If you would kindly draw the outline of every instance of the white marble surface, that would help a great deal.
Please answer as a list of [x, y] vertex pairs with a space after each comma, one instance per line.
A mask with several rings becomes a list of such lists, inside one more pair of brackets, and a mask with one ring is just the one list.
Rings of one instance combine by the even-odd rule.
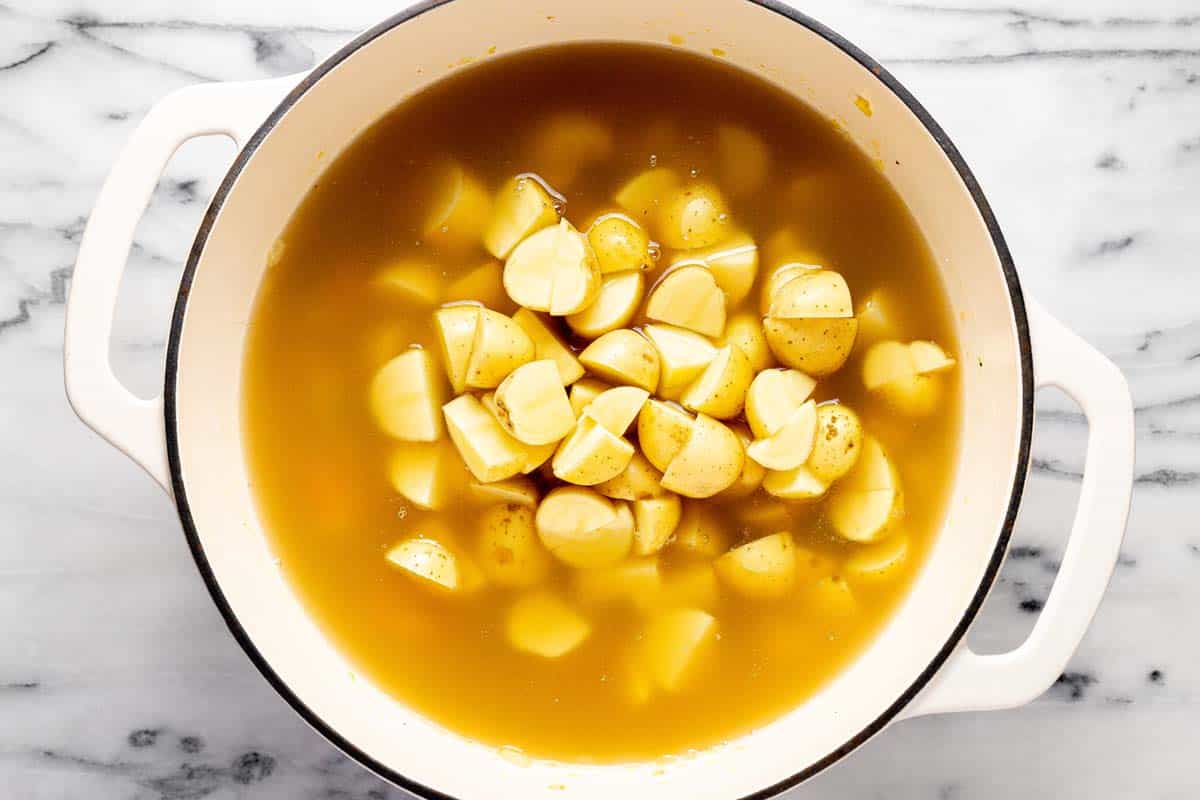
[[[1009, 712], [927, 718], [899, 724], [795, 793], [798, 798], [1190, 798], [1200, 794], [1194, 756], [1200, 709], [1200, 528], [1200, 48], [1200, 3], [1180, 0], [1052, 0], [884, 2], [824, 0], [803, 6], [881, 59], [920, 97], [957, 142], [991, 197], [1029, 292], [1117, 362], [1130, 378], [1138, 411], [1137, 488], [1124, 554], [1103, 607], [1062, 682], [1029, 707]], [[173, 507], [144, 474], [84, 428], [66, 406], [61, 376], [63, 300], [84, 219], [120, 144], [152, 103], [174, 87], [197, 81], [262, 77], [303, 69], [396, 6], [382, 1], [304, 4], [277, 0], [3, 0], [0, 9], [0, 639], [0, 795], [16, 798], [209, 798], [382, 798], [402, 795], [344, 758], [306, 727], [260, 677], [226, 632], [187, 553]], [[183, 256], [211, 191], [233, 153], [220, 141], [187, 144], [172, 164], [140, 228], [121, 303], [113, 355], [125, 380], [147, 395], [159, 385], [166, 324]], [[1016, 536], [1018, 546], [971, 638], [979, 647], [999, 649], [1018, 642], [1050, 584], [1077, 492], [1084, 426], [1065, 400], [1040, 397], [1035, 465]]]

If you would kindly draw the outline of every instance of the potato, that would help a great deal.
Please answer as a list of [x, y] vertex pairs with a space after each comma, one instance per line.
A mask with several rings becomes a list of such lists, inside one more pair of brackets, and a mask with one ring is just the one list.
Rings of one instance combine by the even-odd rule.
[[850, 292], [845, 280], [839, 273], [828, 270], [805, 271], [789, 280], [773, 292], [768, 316], [778, 319], [833, 319], [854, 317]]
[[898, 332], [893, 299], [891, 293], [884, 289], [876, 289], [870, 293], [860, 302], [856, 311], [856, 317], [859, 321], [859, 340], [867, 343], [896, 338]]
[[639, 452], [635, 452], [629, 465], [617, 476], [594, 486], [595, 490], [610, 498], [624, 500], [635, 500], [659, 496], [666, 492], [660, 485], [662, 474]]
[[910, 343], [909, 347], [917, 373], [922, 375], [940, 372], [950, 369], [956, 364], [955, 360], [947, 355], [943, 349], [935, 343], [930, 341], [917, 340]]
[[580, 602], [586, 605], [609, 605], [628, 604], [640, 609], [650, 609], [657, 601], [661, 591], [662, 581], [657, 557], [628, 560], [612, 566], [581, 570], [573, 574], [572, 585], [573, 592]]
[[774, 269], [764, 283], [760, 300], [760, 314], [767, 315], [774, 296], [781, 287], [795, 278], [805, 274], [823, 270], [820, 265], [792, 261], [782, 263]]
[[514, 477], [490, 483], [484, 483], [471, 479], [468, 484], [468, 489], [472, 497], [478, 501], [489, 505], [500, 504], [508, 504], [523, 505], [532, 508], [536, 508], [539, 496], [538, 489], [530, 478], [523, 476]]
[[623, 436], [638, 416], [650, 394], [644, 389], [633, 386], [621, 386], [605, 390], [596, 396], [584, 409], [583, 415], [595, 421], [617, 436]]
[[877, 543], [865, 546], [845, 561], [844, 572], [850, 578], [866, 582], [874, 582], [892, 579], [905, 564], [908, 556], [909, 546], [908, 538], [900, 533]]
[[610, 388], [607, 384], [592, 378], [583, 378], [572, 385], [569, 398], [574, 412], [577, 418], [581, 416], [588, 405], [601, 393]]
[[538, 507], [535, 517], [535, 527], [544, 546], [560, 560], [572, 566], [583, 568], [602, 567], [620, 562], [630, 551], [633, 541], [635, 522], [627, 505], [614, 503], [593, 490], [579, 487], [559, 487], [549, 492]]
[[490, 215], [491, 198], [481, 183], [456, 162], [446, 162], [437, 166], [432, 177], [433, 198], [422, 231], [425, 240], [439, 248], [456, 253], [465, 251], [476, 245]]
[[604, 334], [590, 344], [578, 357], [586, 368], [599, 377], [616, 383], [637, 386], [653, 394], [658, 384], [660, 365], [657, 350], [647, 339], [633, 330], [619, 329]]
[[689, 436], [683, 447], [670, 462], [660, 483], [663, 487], [686, 497], [699, 498], [710, 497], [730, 486], [741, 472], [744, 460], [744, 449], [736, 434], [720, 422], [704, 414], [698, 414], [691, 427]]
[[665, 246], [676, 249], [692, 249], [709, 247], [729, 237], [732, 227], [728, 205], [716, 185], [700, 182], [679, 187], [666, 197], [659, 210], [659, 239]]
[[488, 260], [452, 281], [446, 289], [444, 300], [448, 302], [468, 302], [480, 304], [505, 313], [516, 309], [515, 305], [505, 292], [502, 282], [502, 264], [493, 260]]
[[647, 624], [642, 641], [645, 664], [654, 683], [664, 690], [673, 691], [681, 688], [688, 672], [703, 652], [706, 644], [715, 640], [717, 629], [717, 621], [713, 616], [699, 609], [675, 608], [659, 612], [652, 616]]
[[[509, 434], [501, 425], [501, 429], [507, 446], [521, 455], [522, 465], [520, 470], [521, 474], [529, 474], [548, 461], [557, 449], [559, 442], [553, 442], [543, 445], [532, 445], [524, 443]], [[495, 403], [493, 393], [484, 393], [479, 399], [481, 404], [499, 424], [499, 413]]]
[[514, 369], [534, 360], [534, 343], [520, 326], [507, 316], [487, 308], [480, 308], [466, 373], [466, 387], [471, 388], [492, 388], [498, 386]]
[[757, 374], [748, 389], [745, 404], [746, 419], [756, 438], [767, 438], [782, 428], [792, 415], [811, 395], [816, 385], [815, 380], [801, 372], [791, 369], [777, 368], [763, 371]]
[[441, 302], [441, 287], [440, 272], [434, 264], [423, 260], [413, 259], [402, 259], [380, 270], [372, 279], [372, 285], [387, 295], [404, 299], [411, 302], [427, 306], [434, 306]]
[[420, 508], [430, 510], [441, 510], [452, 500], [452, 490], [467, 478], [466, 469], [452, 444], [443, 440], [438, 442], [411, 443], [395, 451], [389, 461], [389, 479], [392, 486], [400, 495]]
[[555, 199], [536, 179], [528, 175], [517, 175], [505, 182], [497, 193], [492, 205], [492, 215], [483, 233], [483, 242], [488, 251], [498, 259], [505, 259], [519, 242], [535, 232], [558, 222], [559, 214]]
[[553, 474], [562, 481], [583, 486], [589, 486], [610, 480], [623, 472], [633, 458], [634, 448], [629, 442], [611, 432], [594, 420], [585, 416], [576, 427], [574, 431], [560, 446], [553, 458], [552, 464]]
[[738, 593], [755, 598], [778, 598], [790, 592], [795, 582], [795, 547], [790, 532], [779, 532], [734, 548], [714, 562], [714, 569], [723, 582]]
[[727, 124], [718, 126], [716, 133], [716, 151], [721, 185], [737, 196], [746, 197], [761, 189], [770, 171], [770, 156], [767, 146], [760, 136], [741, 126]]
[[510, 298], [518, 304], [532, 310], [547, 312], [554, 316], [562, 316], [580, 311], [593, 301], [600, 288], [600, 277], [595, 255], [585, 237], [571, 226], [565, 218], [557, 225], [542, 229], [519, 243], [508, 257], [503, 272], [503, 285]]
[[846, 581], [839, 576], [827, 576], [819, 579], [809, 588], [807, 595], [816, 612], [823, 617], [841, 618], [853, 615], [857, 609], [857, 604], [852, 591]]
[[720, 586], [712, 565], [706, 562], [693, 562], [671, 572], [664, 580], [657, 599], [658, 605], [663, 608], [680, 607], [698, 608], [713, 611], [720, 602]]
[[497, 416], [505, 430], [522, 442], [531, 445], [543, 445], [559, 441], [574, 429], [576, 420], [566, 392], [562, 386], [559, 371], [554, 361], [548, 360], [532, 361], [515, 369], [500, 383], [494, 394]]
[[758, 252], [755, 242], [748, 234], [739, 231], [733, 233], [727, 238], [709, 247], [686, 251], [685, 259], [676, 263], [701, 262], [713, 275], [718, 285], [725, 294], [728, 307], [738, 306], [749, 293], [757, 276], [758, 262]]
[[901, 342], [889, 340], [876, 343], [867, 351], [863, 360], [863, 381], [866, 388], [871, 391], [877, 390], [890, 383], [912, 380], [916, 373], [916, 368], [910, 348]]
[[762, 494], [752, 496], [742, 503], [735, 504], [730, 508], [738, 521], [756, 530], [782, 530], [791, 529], [795, 523], [793, 505]]
[[534, 356], [536, 360], [550, 359], [556, 363], [562, 385], [571, 385], [583, 377], [585, 371], [572, 351], [568, 348], [545, 320], [539, 314], [521, 307], [511, 318], [527, 333], [534, 345]]
[[763, 331], [761, 318], [747, 311], [743, 311], [728, 319], [724, 333], [719, 343], [723, 345], [732, 345], [740, 349], [747, 357], [752, 371], [756, 374], [775, 365], [775, 361], [768, 345]]
[[666, 198], [674, 193], [680, 182], [675, 172], [665, 167], [658, 167], [643, 172], [626, 182], [614, 197], [615, 202], [635, 220], [644, 226], [653, 224], [658, 219], [660, 206]]
[[613, 133], [609, 127], [581, 111], [559, 111], [540, 122], [525, 151], [524, 161], [530, 164], [555, 187], [566, 189], [572, 184], [579, 171], [608, 158], [613, 150]]
[[841, 478], [854, 466], [862, 447], [863, 429], [857, 414], [847, 406], [835, 402], [824, 404], [817, 408], [817, 418], [816, 435], [812, 452], [808, 460], [808, 466], [813, 475], [825, 483], [831, 483]]
[[458, 394], [465, 390], [468, 365], [474, 343], [478, 320], [481, 308], [474, 304], [445, 306], [434, 313], [434, 321], [443, 362], [454, 393]]
[[461, 395], [442, 407], [449, 434], [463, 460], [476, 479], [482, 482], [491, 482], [506, 479], [521, 472], [526, 463], [527, 454], [514, 445], [518, 443], [505, 432], [493, 415], [472, 395]]
[[582, 644], [590, 634], [592, 628], [586, 619], [553, 593], [543, 590], [526, 595], [518, 599], [508, 611], [505, 628], [508, 641], [517, 650], [552, 659], [565, 655]]
[[887, 339], [872, 345], [867, 351], [863, 361], [863, 380], [868, 390], [880, 392], [889, 405], [909, 416], [925, 416], [936, 410], [941, 400], [942, 385], [938, 373], [953, 367], [954, 363], [939, 347], [931, 342], [914, 342], [907, 345]]
[[729, 547], [731, 537], [722, 520], [710, 507], [701, 502], [689, 501], [683, 504], [682, 515], [675, 532], [673, 547], [677, 550], [692, 556], [713, 559], [725, 552]]
[[592, 303], [581, 311], [566, 316], [567, 323], [577, 335], [587, 338], [594, 338], [627, 325], [633, 318], [642, 301], [645, 279], [641, 271], [628, 271], [604, 276], [599, 291]]
[[650, 320], [672, 324], [704, 335], [716, 337], [723, 334], [725, 323], [725, 299], [712, 273], [705, 266], [695, 263], [689, 263], [677, 267], [665, 274], [651, 290], [646, 304], [645, 315]]
[[786, 500], [812, 500], [822, 497], [828, 489], [828, 484], [815, 476], [805, 464], [788, 470], [780, 471], [768, 471], [762, 483], [762, 488], [771, 495]]
[[542, 582], [548, 573], [551, 565], [550, 557], [538, 538], [535, 528], [533, 511], [529, 506], [514, 504], [495, 505], [485, 512], [480, 520], [481, 532], [478, 549], [480, 566], [491, 581], [504, 587], [527, 587]]
[[836, 371], [844, 364], [853, 348], [857, 329], [857, 320], [853, 318], [825, 319], [780, 319], [767, 317], [763, 324], [765, 336], [772, 352], [781, 363], [815, 376], [824, 376]]
[[692, 331], [671, 325], [659, 324], [647, 324], [643, 331], [657, 349], [661, 364], [658, 391], [659, 396], [668, 399], [678, 399], [682, 393], [704, 370], [716, 355], [717, 350], [708, 339]]
[[[751, 458], [744, 458], [742, 470], [735, 481], [721, 493], [722, 498], [735, 499], [748, 497], [760, 487], [767, 471], [759, 464]], [[743, 424], [731, 424], [730, 427], [738, 437], [745, 449], [753, 439], [749, 430]]]
[[805, 243], [794, 228], [785, 227], [775, 231], [764, 241], [761, 248], [763, 262], [775, 268], [786, 263], [798, 263], [818, 266], [826, 264], [827, 260]]
[[783, 426], [768, 437], [755, 440], [746, 449], [746, 455], [769, 470], [781, 471], [794, 469], [807, 461], [814, 448], [818, 417], [815, 401], [809, 400], [793, 411]]
[[377, 423], [389, 436], [408, 441], [430, 442], [442, 437], [443, 429], [440, 409], [445, 399], [445, 386], [431, 353], [422, 349], [412, 348], [394, 358], [377, 371], [371, 382], [369, 393], [370, 408]]
[[803, 546], [797, 546], [795, 550], [796, 574], [796, 582], [798, 587], [810, 587], [822, 578], [834, 575], [837, 570], [837, 564], [827, 555]]
[[668, 543], [681, 518], [682, 506], [680, 499], [677, 495], [666, 493], [660, 496], [645, 498], [633, 501], [633, 511], [635, 523], [633, 550], [635, 555], [649, 555], [658, 552]]
[[438, 541], [421, 536], [401, 542], [388, 550], [385, 557], [389, 562], [403, 570], [407, 574], [418, 578], [422, 584], [452, 592], [467, 592], [482, 586], [482, 577], [472, 574], [472, 569], [466, 562]]
[[719, 419], [729, 419], [742, 414], [746, 393], [754, 376], [747, 356], [737, 347], [727, 345], [720, 349], [700, 377], [685, 390], [681, 398], [681, 404], [689, 410], [706, 414]]
[[858, 461], [835, 488], [826, 505], [826, 513], [836, 532], [844, 538], [857, 542], [870, 542], [880, 539], [904, 514], [898, 473], [876, 439], [868, 435], [864, 437]]
[[648, 461], [659, 471], [664, 471], [682, 449], [690, 436], [693, 418], [680, 407], [659, 400], [651, 399], [646, 402], [639, 414], [638, 423], [638, 436], [639, 444]]
[[588, 240], [594, 250], [601, 274], [648, 270], [654, 263], [650, 250], [650, 240], [646, 231], [635, 221], [626, 215], [618, 213], [608, 213], [598, 217], [588, 229]]

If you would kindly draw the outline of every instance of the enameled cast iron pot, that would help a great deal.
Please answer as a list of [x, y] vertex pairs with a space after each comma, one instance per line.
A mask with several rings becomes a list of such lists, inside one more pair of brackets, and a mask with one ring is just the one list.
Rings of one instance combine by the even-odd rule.
[[[1128, 511], [1133, 461], [1133, 418], [1128, 388], [1116, 367], [1022, 294], [1007, 248], [982, 192], [953, 145], [917, 101], [876, 62], [821, 24], [769, 0], [606, 0], [602, 2], [455, 0], [420, 4], [364, 33], [306, 75], [262, 82], [200, 85], [174, 93], [152, 109], [121, 154], [98, 199], [81, 244], [68, 307], [65, 360], [68, 395], [81, 419], [146, 469], [173, 496], [198, 567], [233, 634], [273, 686], [315, 729], [377, 774], [426, 798], [724, 798], [765, 797], [804, 780], [851, 751], [893, 721], [922, 714], [1015, 706], [1033, 699], [1058, 677], [1095, 612], [1116, 559]], [[584, 766], [538, 763], [522, 765], [421, 718], [363, 679], [319, 631], [276, 567], [253, 502], [241, 436], [239, 394], [247, 324], [269, 248], [324, 165], [389, 108], [440, 77], [458, 59], [571, 41], [617, 41], [665, 45], [675, 32], [688, 33], [683, 47], [705, 55], [720, 47], [727, 61], [782, 87], [841, 124], [864, 149], [875, 148], [887, 176], [905, 200], [933, 251], [954, 310], [961, 346], [964, 416], [955, 488], [942, 530], [909, 596], [877, 639], [847, 669], [808, 702], [770, 725], [719, 747], [665, 763]], [[182, 280], [168, 345], [163, 396], [141, 401], [117, 382], [108, 359], [112, 312], [135, 225], [165, 164], [182, 141], [205, 134], [228, 134], [242, 147], [199, 228]], [[1081, 404], [1091, 426], [1080, 503], [1055, 585], [1028, 640], [1010, 653], [978, 656], [962, 641], [1004, 558], [1028, 466], [1035, 386], [1058, 385]], [[874, 114], [866, 117], [853, 106], [857, 94], [869, 99]]]

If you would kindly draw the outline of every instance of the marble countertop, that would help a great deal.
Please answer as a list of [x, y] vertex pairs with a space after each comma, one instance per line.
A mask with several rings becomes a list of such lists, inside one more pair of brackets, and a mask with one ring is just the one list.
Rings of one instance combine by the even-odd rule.
[[[924, 718], [895, 725], [792, 796], [852, 798], [1191, 798], [1200, 793], [1194, 755], [1200, 708], [1200, 526], [1200, 8], [1194, 0], [981, 0], [823, 0], [802, 6], [890, 66], [951, 134], [984, 186], [1006, 233], [1027, 291], [1123, 367], [1138, 406], [1136, 491], [1122, 558], [1092, 629], [1059, 683], [1032, 705], [1013, 711]], [[276, 0], [2, 0], [0, 9], [0, 561], [0, 795], [17, 798], [127, 799], [336, 798], [372, 800], [403, 795], [349, 761], [309, 729], [260, 677], [227, 632], [193, 565], [170, 502], [138, 468], [83, 427], [66, 404], [62, 382], [63, 303], [84, 221], [119, 147], [148, 108], [172, 88], [199, 81], [266, 77], [304, 69], [398, 5], [380, 0], [305, 5]], [[119, 305], [113, 355], [122, 378], [147, 396], [161, 386], [162, 350], [181, 263], [210, 194], [234, 154], [223, 140], [188, 143], [171, 164], [140, 227]], [[1039, 395], [1034, 468], [1017, 529], [1016, 546], [970, 639], [978, 648], [1000, 650], [1020, 642], [1049, 590], [1077, 496], [1086, 429], [1063, 396]]]

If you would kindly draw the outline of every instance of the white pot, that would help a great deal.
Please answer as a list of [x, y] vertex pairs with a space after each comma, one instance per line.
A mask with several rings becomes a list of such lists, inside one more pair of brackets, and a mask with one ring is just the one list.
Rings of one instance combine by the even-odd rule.
[[[262, 82], [200, 85], [174, 93], [152, 109], [120, 156], [100, 195], [81, 244], [68, 309], [65, 359], [68, 394], [80, 418], [145, 468], [173, 496], [198, 566], [232, 632], [264, 675], [316, 730], [384, 778], [427, 797], [611, 798], [615, 797], [704, 798], [765, 797], [815, 774], [897, 719], [930, 713], [1015, 706], [1033, 699], [1058, 677], [1097, 608], [1118, 554], [1129, 504], [1133, 457], [1133, 418], [1128, 388], [1117, 368], [1022, 295], [1005, 243], [980, 189], [952, 144], [916, 100], [873, 60], [815, 21], [772, 2], [741, 0], [607, 0], [603, 2], [457, 0], [419, 5], [368, 31], [304, 76]], [[546, 763], [518, 764], [493, 749], [448, 732], [399, 704], [362, 677], [316, 628], [275, 564], [254, 506], [241, 437], [239, 396], [245, 335], [269, 247], [323, 167], [369, 125], [399, 101], [440, 77], [460, 58], [566, 41], [601, 40], [663, 44], [676, 32], [687, 36], [683, 47], [706, 55], [720, 47], [728, 61], [783, 87], [841, 124], [864, 149], [875, 153], [919, 224], [939, 265], [957, 319], [965, 393], [961, 453], [945, 525], [911, 592], [882, 633], [845, 671], [801, 707], [741, 739], [668, 763], [581, 766]], [[202, 222], [182, 280], [169, 342], [163, 397], [140, 401], [118, 382], [107, 360], [112, 311], [135, 226], [164, 164], [183, 140], [208, 133], [227, 133], [243, 147]], [[980, 656], [961, 643], [1003, 560], [1029, 461], [1034, 388], [1057, 385], [1078, 401], [1091, 423], [1080, 505], [1055, 585], [1028, 640], [1011, 653]], [[857, 95], [870, 99], [871, 117], [855, 109]]]

